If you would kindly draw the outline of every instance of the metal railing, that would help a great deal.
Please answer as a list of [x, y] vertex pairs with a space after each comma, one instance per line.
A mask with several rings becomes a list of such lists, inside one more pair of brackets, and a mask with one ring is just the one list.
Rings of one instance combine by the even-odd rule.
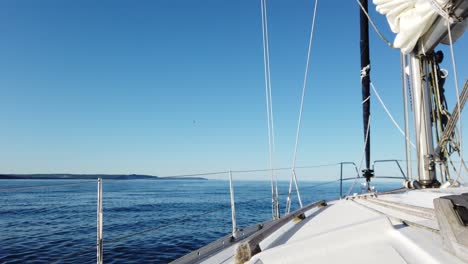
[[[394, 162], [398, 166], [398, 170], [399, 169], [403, 179], [407, 180], [408, 179], [401, 166], [399, 162], [399, 160], [393, 159], [387, 159], [385, 160], [375, 160], [372, 165], [372, 168], [375, 172], [375, 164], [378, 163], [383, 163]], [[400, 179], [400, 177], [388, 177], [386, 178], [393, 179]]]
[[[362, 178], [359, 173], [359, 171], [355, 163], [353, 162], [341, 162], [340, 165], [340, 198], [343, 198], [343, 181], [354, 180], [361, 178]], [[379, 175], [374, 176], [374, 178], [383, 179], [402, 179], [407, 180], [407, 177], [404, 172], [399, 162], [399, 160], [393, 159], [389, 159], [385, 160], [375, 160], [372, 164], [372, 170], [375, 171], [375, 165], [378, 163], [396, 163], [397, 166], [401, 174], [401, 177], [389, 176], [377, 176]], [[355, 169], [356, 173], [356, 177], [343, 178], [343, 165], [352, 165]]]
[[340, 165], [340, 198], [344, 197], [343, 196], [342, 191], [343, 193], [343, 180], [356, 179], [354, 178], [343, 179], [343, 165], [353, 165], [354, 169], [355, 167], [356, 174], [356, 178], [359, 178], [360, 176], [359, 171], [355, 163], [353, 162], [341, 162]]

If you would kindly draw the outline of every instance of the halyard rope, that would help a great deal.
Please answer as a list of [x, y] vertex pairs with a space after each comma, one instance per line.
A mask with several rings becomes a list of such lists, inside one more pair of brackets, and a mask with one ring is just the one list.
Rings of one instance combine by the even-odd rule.
[[275, 193], [274, 180], [273, 159], [275, 144], [274, 126], [272, 106], [271, 78], [270, 63], [269, 40], [268, 31], [267, 8], [266, 4], [266, 0], [261, 0], [262, 29], [263, 44], [264, 64], [265, 93], [266, 99], [267, 122], [268, 134], [269, 158], [269, 165], [271, 177], [272, 207], [272, 215], [274, 219], [279, 217], [276, 209], [274, 209], [278, 206], [274, 204], [278, 201], [277, 193], [277, 179], [276, 182], [276, 196]]
[[463, 154], [462, 147], [463, 149], [462, 130], [462, 122], [461, 109], [460, 100], [459, 89], [457, 73], [457, 68], [456, 64], [454, 51], [453, 47], [453, 43], [451, 31], [451, 20], [447, 18], [446, 17], [447, 23], [447, 27], [450, 45], [450, 49], [452, 64], [454, 75], [454, 80], [456, 91], [458, 116], [459, 130], [459, 134], [458, 132], [459, 138], [459, 153], [461, 162], [459, 170], [457, 170], [457, 181], [460, 179], [461, 175], [462, 164], [464, 164], [463, 159]]
[[298, 146], [299, 142], [300, 132], [302, 122], [302, 118], [304, 103], [305, 96], [307, 85], [308, 78], [309, 74], [310, 60], [312, 48], [316, 17], [317, 12], [318, 0], [315, 1], [315, 2], [310, 33], [309, 37], [309, 41], [307, 57], [304, 76], [303, 83], [300, 108], [297, 127], [293, 158], [292, 165], [292, 171], [289, 186], [286, 209], [288, 214], [290, 210], [291, 197], [292, 187], [292, 181], [295, 180], [296, 189], [300, 205], [302, 208], [302, 204], [299, 189], [297, 183], [297, 177], [295, 171], [297, 159]]
[[[364, 144], [363, 152], [360, 163], [358, 172], [359, 171], [361, 171], [363, 162], [365, 157], [366, 149], [367, 144], [369, 135], [371, 119], [371, 117], [369, 114], [369, 120], [368, 125], [366, 129], [366, 136]], [[351, 192], [355, 185], [359, 177], [359, 173], [358, 173], [353, 183], [349, 189], [346, 196], [348, 196]]]
[[390, 112], [381, 98], [375, 87], [372, 82], [370, 84], [377, 98], [381, 104], [383, 108], [393, 123], [404, 137], [405, 137], [409, 144], [414, 148], [416, 148], [416, 147], [413, 142], [409, 139], [409, 136], [405, 135], [405, 133], [396, 121], [393, 116]]
[[369, 15], [368, 13], [362, 5], [359, 0], [356, 0], [356, 1], [365, 15], [367, 16], [368, 20], [375, 31], [381, 39], [381, 40], [385, 42], [389, 47], [394, 48], [393, 44], [386, 38], [385, 37], [377, 27], [372, 19]]

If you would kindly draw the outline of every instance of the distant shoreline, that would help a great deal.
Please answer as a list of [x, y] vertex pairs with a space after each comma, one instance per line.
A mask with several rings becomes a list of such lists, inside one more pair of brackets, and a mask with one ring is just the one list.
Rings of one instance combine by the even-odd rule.
[[149, 179], [150, 180], [209, 180], [201, 177], [161, 177], [149, 175], [127, 174], [113, 174], [109, 175], [103, 174], [0, 174], [0, 179], [17, 179], [40, 180], [70, 180], [74, 179], [87, 180], [102, 178], [102, 179], [123, 180]]

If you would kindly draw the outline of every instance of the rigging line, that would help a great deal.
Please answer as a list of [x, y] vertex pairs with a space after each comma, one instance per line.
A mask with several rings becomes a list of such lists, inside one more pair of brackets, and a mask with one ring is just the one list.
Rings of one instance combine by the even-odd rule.
[[266, 99], [267, 122], [268, 134], [269, 160], [269, 165], [271, 173], [271, 187], [272, 197], [271, 195], [272, 203], [272, 212], [273, 218], [276, 218], [274, 207], [275, 200], [273, 168], [273, 157], [272, 135], [271, 112], [272, 109], [270, 99], [271, 92], [271, 87], [270, 80], [271, 82], [270, 74], [269, 51], [267, 30], [266, 23], [267, 23], [266, 16], [266, 0], [261, 0], [262, 29], [263, 44], [264, 64], [265, 93]]
[[[458, 172], [451, 158], [451, 156], [448, 156], [448, 159], [452, 167], [452, 168], [458, 175], [457, 179], [455, 180], [456, 182], [460, 180], [461, 179], [460, 175], [461, 177], [461, 172]], [[461, 167], [460, 168], [461, 170]]]
[[[468, 169], [464, 161], [463, 161], [462, 165], [463, 163], [463, 169], [464, 167], [465, 171], [468, 171]], [[459, 180], [463, 181], [463, 185], [465, 182], [464, 178], [460, 177], [461, 178], [456, 180], [458, 181]]]
[[310, 186], [306, 186], [301, 188], [302, 190], [315, 188], [325, 185], [333, 183], [340, 181], [339, 179], [337, 180], [335, 180], [322, 183]]
[[414, 144], [405, 133], [398, 124], [390, 112], [381, 98], [379, 94], [374, 86], [372, 82], [370, 84], [377, 98], [381, 104], [387, 114], [393, 123], [411, 146], [416, 149], [416, 147]]
[[393, 44], [386, 38], [385, 37], [377, 27], [376, 25], [368, 13], [362, 5], [359, 0], [356, 0], [356, 1], [365, 15], [367, 16], [368, 20], [374, 29], [375, 31], [381, 39], [381, 40], [385, 42], [389, 47], [394, 48]]
[[309, 72], [311, 52], [312, 48], [313, 38], [315, 26], [317, 6], [318, 6], [318, 0], [315, 1], [315, 2], [309, 40], [308, 50], [306, 64], [303, 82], [301, 101], [297, 126], [295, 144], [293, 157], [292, 172], [289, 187], [287, 202], [287, 210], [289, 214], [290, 203], [292, 188], [292, 181], [295, 180], [296, 190], [298, 195], [298, 199], [300, 199], [299, 189], [297, 185], [297, 178], [295, 172], [296, 165], [299, 140], [300, 131], [301, 127], [304, 102], [307, 84]]
[[468, 168], [464, 160], [465, 159], [461, 159], [461, 161], [460, 161], [462, 164], [466, 172], [468, 172]]
[[[201, 176], [218, 175], [225, 174], [229, 172], [229, 170], [225, 171], [207, 172], [202, 173], [186, 174], [175, 175], [165, 176], [159, 176], [159, 178], [169, 178], [186, 177]], [[329, 167], [338, 165], [341, 163], [329, 163], [327, 164], [322, 164], [306, 166], [298, 166], [295, 168], [300, 169], [307, 169], [325, 167]], [[231, 170], [232, 173], [242, 173], [259, 172], [263, 172], [273, 170], [268, 168], [263, 168], [265, 169], [261, 169], [239, 170]], [[289, 170], [292, 168], [290, 167], [280, 167], [278, 168], [272, 168], [276, 171], [285, 170]], [[109, 181], [111, 180], [107, 180], [105, 181]], [[90, 181], [93, 182], [95, 181]]]
[[369, 120], [368, 125], [366, 129], [366, 136], [364, 144], [363, 152], [360, 163], [358, 173], [353, 183], [349, 189], [346, 196], [348, 196], [351, 192], [355, 185], [359, 177], [359, 171], [361, 171], [365, 156], [367, 143], [368, 142], [370, 127], [371, 121], [371, 117], [369, 114]]
[[[271, 129], [270, 118], [269, 93], [268, 71], [267, 56], [266, 47], [265, 26], [264, 1], [266, 0], [261, 0], [261, 4], [262, 26], [262, 36], [263, 44], [264, 66], [264, 71], [265, 91], [266, 101], [267, 121], [268, 137], [269, 161], [269, 165], [270, 169], [272, 168], [271, 159], [272, 148], [271, 143]], [[272, 198], [273, 200], [273, 179], [271, 179]]]
[[[271, 131], [272, 150], [271, 165], [272, 168], [275, 159], [275, 155], [276, 149], [274, 118], [273, 109], [272, 90], [271, 83], [271, 66], [270, 59], [269, 38], [267, 9], [267, 5], [266, 0], [264, 2], [265, 22], [264, 24], [265, 26], [266, 51], [267, 55], [268, 72], [269, 98]], [[280, 213], [277, 211], [279, 206], [278, 180], [278, 175], [272, 170], [271, 172], [272, 176], [275, 180], [275, 202], [276, 214], [278, 218]]]
[[[331, 163], [327, 164], [318, 165], [304, 166], [297, 166], [296, 169], [307, 169], [312, 168], [329, 167], [338, 165], [341, 163]], [[250, 170], [233, 170], [230, 172], [235, 173], [242, 173], [257, 172], [270, 171], [270, 169], [254, 169]], [[272, 169], [276, 171], [283, 170], [290, 170], [293, 168], [289, 167], [283, 167], [279, 168], [274, 168]]]
[[296, 169], [300, 169], [313, 168], [324, 167], [328, 167], [338, 165], [342, 163], [330, 163], [328, 164], [317, 165], [307, 166], [296, 166]]
[[160, 176], [158, 177], [159, 179], [170, 178], [189, 177], [200, 176], [202, 176], [216, 175], [225, 174], [229, 172], [230, 171], [220, 171], [216, 172], [208, 172], [204, 173], [186, 174], [177, 175], [165, 176]]
[[[460, 172], [459, 172], [455, 181], [458, 181], [462, 179], [461, 174], [461, 168], [464, 168], [467, 173], [468, 171], [468, 169], [463, 158], [461, 156], [460, 158]], [[452, 163], [454, 163], [450, 158], [449, 156], [449, 158], [451, 163], [453, 167], [456, 166]], [[457, 171], [456, 169], [453, 170]], [[461, 154], [459, 153], [458, 153], [459, 155]]]
[[[462, 122], [461, 109], [460, 100], [459, 89], [457, 73], [457, 68], [456, 64], [454, 51], [453, 47], [453, 43], [451, 31], [451, 24], [449, 19], [447, 19], [447, 26], [450, 45], [450, 50], [452, 63], [454, 74], [454, 80], [456, 91], [458, 110], [458, 115], [459, 131], [460, 129], [459, 136], [459, 151], [460, 159], [463, 160], [463, 153], [462, 149], [463, 145], [462, 136]], [[462, 166], [460, 163], [460, 169], [459, 167], [458, 173], [459, 173], [457, 178], [459, 178], [461, 174], [461, 170]]]
[[[236, 201], [236, 206], [240, 204], [251, 204], [251, 202], [254, 202], [266, 200], [268, 198], [263, 197], [261, 198], [257, 198], [244, 200], [240, 201]], [[323, 185], [323, 183], [321, 183], [319, 184], [305, 187], [303, 188], [308, 188], [317, 187], [321, 185]], [[287, 195], [287, 193], [282, 193], [282, 192], [279, 194], [283, 195]], [[336, 181], [328, 182], [329, 183], [335, 182], [340, 180], [334, 180]]]
[[[268, 93], [269, 101], [270, 112], [271, 136], [271, 144], [272, 148], [271, 159], [270, 163], [272, 169], [274, 165], [276, 147], [275, 146], [275, 128], [274, 123], [273, 104], [272, 95], [271, 74], [271, 70], [269, 42], [268, 20], [267, 9], [267, 4], [266, 0], [264, 2], [265, 31], [266, 47], [267, 58], [268, 72], [268, 88], [269, 95]], [[278, 176], [273, 169], [271, 170], [272, 180], [274, 179], [275, 190], [274, 199], [272, 207], [277, 218], [279, 218], [279, 205], [278, 182]]]
[[300, 132], [302, 122], [302, 118], [304, 103], [305, 95], [306, 91], [309, 72], [310, 62], [311, 53], [313, 41], [314, 28], [315, 28], [316, 15], [318, 0], [316, 0], [315, 3], [312, 22], [310, 35], [309, 42], [306, 65], [303, 82], [301, 101], [299, 113], [298, 123], [296, 132], [296, 136], [294, 152], [293, 161], [293, 168], [294, 170], [296, 166], [297, 156], [298, 147]]
[[271, 136], [272, 148], [273, 154], [275, 151], [275, 131], [274, 126], [273, 105], [272, 96], [271, 75], [271, 69], [270, 56], [269, 41], [268, 24], [267, 9], [267, 5], [266, 0], [264, 0], [264, 6], [263, 4], [264, 12], [264, 20], [265, 36], [266, 58], [266, 65], [268, 69], [267, 73], [268, 83], [268, 88], [269, 110], [269, 115], [271, 127]]

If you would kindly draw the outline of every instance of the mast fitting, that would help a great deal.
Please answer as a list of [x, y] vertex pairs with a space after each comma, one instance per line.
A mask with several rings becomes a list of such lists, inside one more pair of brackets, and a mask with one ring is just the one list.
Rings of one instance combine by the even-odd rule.
[[362, 170], [363, 177], [366, 179], [367, 186], [367, 190], [370, 191], [371, 191], [370, 184], [369, 184], [371, 180], [374, 176], [374, 170], [370, 169], [366, 169]]

